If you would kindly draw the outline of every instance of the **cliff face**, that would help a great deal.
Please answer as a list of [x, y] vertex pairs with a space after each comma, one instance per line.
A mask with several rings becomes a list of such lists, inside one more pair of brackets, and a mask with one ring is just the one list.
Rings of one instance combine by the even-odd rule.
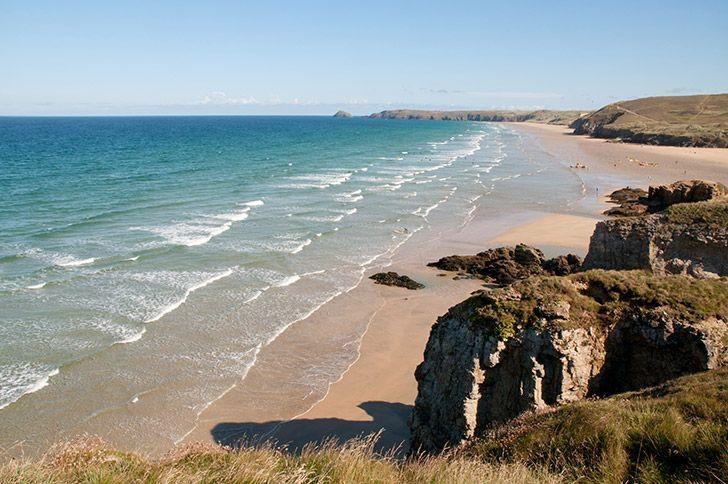
[[565, 277], [534, 277], [494, 291], [479, 293], [453, 308], [434, 325], [425, 352], [425, 359], [416, 372], [419, 389], [411, 422], [412, 448], [430, 452], [457, 445], [470, 437], [482, 435], [492, 424], [511, 419], [526, 411], [570, 402], [594, 395], [607, 395], [660, 383], [680, 375], [715, 368], [727, 362], [725, 340], [728, 335], [728, 287], [721, 281], [698, 281], [679, 276], [658, 278], [643, 272], [590, 271]]
[[591, 238], [589, 250], [584, 262], [584, 268], [625, 269], [646, 269], [658, 274], [687, 274], [700, 277], [728, 276], [728, 201], [724, 198], [713, 201], [669, 206], [664, 212], [642, 217], [629, 217], [599, 222]]

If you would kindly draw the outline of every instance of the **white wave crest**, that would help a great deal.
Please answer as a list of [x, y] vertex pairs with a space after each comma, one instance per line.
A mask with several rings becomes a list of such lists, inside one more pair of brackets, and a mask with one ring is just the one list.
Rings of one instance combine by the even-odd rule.
[[301, 279], [301, 276], [300, 276], [296, 274], [296, 275], [289, 276], [283, 279], [274, 285], [277, 287], [285, 287], [295, 283], [296, 282]]
[[252, 207], [256, 207], [264, 205], [264, 202], [261, 200], [255, 200], [251, 201], [239, 203], [239, 205], [244, 206]]
[[173, 311], [185, 303], [188, 298], [193, 292], [221, 279], [227, 277], [233, 273], [233, 269], [231, 268], [216, 274], [198, 283], [187, 289], [182, 297], [175, 302], [168, 305], [161, 309], [157, 315], [144, 321], [145, 323], [149, 323], [157, 321], [167, 314]]
[[71, 256], [65, 256], [58, 259], [54, 262], [56, 266], [65, 267], [75, 267], [87, 265], [91, 264], [97, 259], [95, 258], [77, 259]]
[[297, 246], [292, 250], [290, 252], [291, 254], [295, 254], [301, 252], [304, 248], [312, 243], [312, 239], [306, 239], [306, 240], [301, 243], [301, 244]]

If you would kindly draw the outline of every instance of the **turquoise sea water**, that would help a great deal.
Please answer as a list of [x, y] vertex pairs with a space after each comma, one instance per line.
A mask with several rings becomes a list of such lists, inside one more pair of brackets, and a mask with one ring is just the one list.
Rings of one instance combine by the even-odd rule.
[[[477, 208], [497, 214], [514, 208], [550, 203], [563, 206], [580, 197], [583, 188], [570, 173], [530, 146], [511, 128], [496, 124], [295, 117], [143, 117], [135, 118], [0, 118], [0, 418], [6, 418], [0, 437], [11, 441], [25, 423], [41, 415], [77, 426], [107, 409], [155, 394], [171, 408], [178, 404], [193, 414], [223, 392], [231, 378], [240, 378], [253, 365], [258, 351], [289, 326], [359, 283], [367, 266], [384, 262], [413, 234], [436, 223], [467, 224]], [[173, 442], [186, 427], [165, 428]], [[80, 398], [91, 391], [96, 398]]]

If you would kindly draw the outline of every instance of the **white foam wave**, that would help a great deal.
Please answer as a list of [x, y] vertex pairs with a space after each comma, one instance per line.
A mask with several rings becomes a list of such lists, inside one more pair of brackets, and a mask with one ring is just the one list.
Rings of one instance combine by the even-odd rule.
[[312, 243], [312, 239], [306, 239], [306, 240], [289, 252], [292, 254], [295, 254], [301, 252], [304, 248]]
[[318, 271], [315, 271], [304, 273], [300, 276], [304, 277], [322, 274], [326, 272], [326, 270], [316, 270]]
[[338, 201], [344, 203], [351, 203], [359, 201], [365, 198], [361, 194], [363, 190], [359, 189], [354, 191], [337, 195], [335, 198]]
[[267, 286], [263, 288], [254, 292], [252, 296], [251, 296], [242, 302], [245, 304], [249, 303], [257, 299], [266, 291], [271, 287]]
[[45, 282], [43, 282], [41, 283], [27, 286], [27, 289], [32, 289], [34, 290], [44, 288], [47, 283]]
[[75, 267], [87, 265], [92, 264], [97, 258], [76, 259], [71, 256], [65, 256], [60, 258], [55, 261], [55, 265], [62, 267]]
[[141, 339], [146, 332], [146, 328], [142, 328], [141, 331], [137, 332], [126, 337], [121, 340], [116, 342], [115, 344], [127, 344], [135, 342]]
[[182, 223], [169, 227], [154, 227], [147, 230], [161, 236], [173, 243], [190, 247], [197, 246], [205, 244], [215, 237], [225, 232], [231, 228], [233, 223], [229, 222], [222, 225], [216, 225]]
[[301, 175], [287, 178], [293, 183], [282, 184], [278, 188], [297, 189], [324, 189], [333, 186], [340, 185], [348, 181], [354, 173], [352, 172], [343, 172], [336, 171], [324, 173]]
[[274, 285], [277, 287], [286, 287], [296, 282], [301, 279], [301, 276], [300, 276], [296, 274], [296, 275], [289, 276], [283, 279]]
[[251, 207], [256, 207], [263, 206], [264, 202], [261, 200], [252, 200], [254, 201], [242, 202], [237, 205], [239, 205]]
[[56, 367], [51, 367], [27, 363], [15, 363], [15, 364], [0, 366], [0, 381], [2, 381], [0, 388], [0, 409], [4, 408], [20, 399], [24, 395], [36, 392], [49, 385], [50, 378], [59, 374], [59, 369]]
[[250, 208], [245, 208], [245, 209], [235, 212], [224, 213], [215, 215], [212, 217], [217, 219], [231, 221], [241, 221], [247, 219], [249, 215]]
[[166, 306], [155, 316], [144, 321], [145, 323], [149, 323], [157, 321], [167, 314], [173, 311], [185, 303], [188, 298], [193, 292], [221, 279], [227, 277], [233, 273], [233, 269], [231, 268], [216, 274], [198, 283], [187, 289], [182, 297], [177, 301]]

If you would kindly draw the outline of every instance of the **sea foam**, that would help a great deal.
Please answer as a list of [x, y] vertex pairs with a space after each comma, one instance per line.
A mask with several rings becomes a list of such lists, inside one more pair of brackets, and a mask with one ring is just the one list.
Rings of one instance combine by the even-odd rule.
[[194, 292], [221, 279], [229, 276], [235, 271], [231, 268], [216, 274], [198, 283], [187, 289], [182, 297], [176, 301], [166, 306], [159, 311], [157, 315], [144, 321], [145, 323], [149, 323], [157, 321], [167, 314], [168, 314], [176, 309], [186, 302], [189, 296]]

